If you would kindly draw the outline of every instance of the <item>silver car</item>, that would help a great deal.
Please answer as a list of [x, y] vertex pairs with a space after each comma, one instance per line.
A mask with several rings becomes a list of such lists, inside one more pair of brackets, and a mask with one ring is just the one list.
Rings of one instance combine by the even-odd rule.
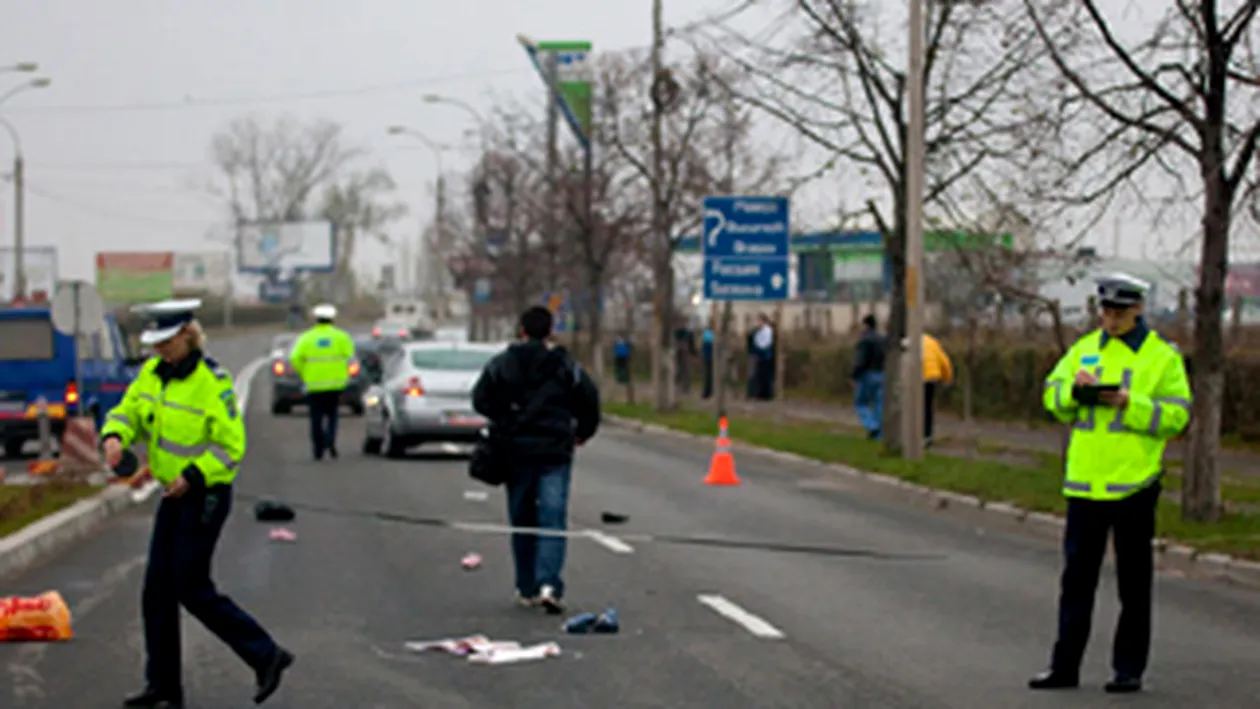
[[382, 363], [380, 381], [372, 385], [364, 396], [366, 423], [362, 451], [370, 455], [381, 454], [393, 458], [402, 457], [409, 448], [430, 442], [470, 443], [476, 440], [487, 421], [473, 411], [471, 395], [473, 387], [487, 363], [505, 348], [505, 344], [431, 341], [407, 342], [389, 353]]

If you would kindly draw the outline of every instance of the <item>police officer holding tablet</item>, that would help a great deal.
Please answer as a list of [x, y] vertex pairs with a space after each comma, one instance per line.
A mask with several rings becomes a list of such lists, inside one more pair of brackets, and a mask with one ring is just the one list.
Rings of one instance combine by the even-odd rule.
[[1037, 690], [1071, 688], [1079, 685], [1079, 669], [1090, 633], [1095, 595], [1109, 534], [1114, 534], [1117, 581], [1121, 611], [1114, 639], [1111, 680], [1104, 686], [1108, 693], [1140, 692], [1149, 657], [1156, 507], [1160, 497], [1163, 456], [1167, 441], [1179, 435], [1189, 423], [1191, 394], [1183, 359], [1176, 346], [1148, 328], [1142, 316], [1148, 283], [1120, 273], [1097, 281], [1103, 327], [1080, 338], [1059, 362], [1045, 382], [1044, 405], [1058, 420], [1073, 426], [1063, 486], [1067, 507], [1058, 630], [1049, 669], [1030, 679], [1029, 687]]

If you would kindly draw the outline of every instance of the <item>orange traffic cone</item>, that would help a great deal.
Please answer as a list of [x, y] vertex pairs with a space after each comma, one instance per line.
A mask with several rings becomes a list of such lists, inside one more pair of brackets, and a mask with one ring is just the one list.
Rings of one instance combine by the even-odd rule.
[[719, 422], [719, 431], [716, 443], [716, 449], [712, 457], [708, 474], [703, 482], [707, 485], [734, 486], [740, 484], [740, 480], [736, 474], [734, 460], [728, 435], [727, 419], [724, 415]]

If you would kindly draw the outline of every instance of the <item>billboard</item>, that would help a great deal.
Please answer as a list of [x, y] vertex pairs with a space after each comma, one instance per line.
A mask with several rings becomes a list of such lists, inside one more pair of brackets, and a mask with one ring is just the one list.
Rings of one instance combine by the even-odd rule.
[[245, 273], [260, 273], [277, 272], [288, 274], [299, 272], [331, 272], [336, 262], [335, 226], [329, 221], [304, 222], [244, 224], [239, 229], [238, 269]]
[[[51, 299], [56, 292], [56, 284], [59, 279], [57, 249], [51, 246], [37, 246], [23, 248], [23, 263], [25, 274], [27, 299], [36, 299], [41, 292], [46, 299]], [[13, 247], [0, 248], [0, 302], [11, 302], [15, 296], [16, 266], [15, 253]]]
[[97, 288], [103, 300], [108, 304], [127, 304], [168, 299], [173, 296], [174, 288], [173, 276], [174, 256], [173, 252], [97, 252], [96, 258]]
[[227, 292], [231, 273], [231, 258], [229, 252], [204, 252], [200, 253], [175, 253], [173, 260], [173, 290], [183, 293], [196, 293], [220, 295]]

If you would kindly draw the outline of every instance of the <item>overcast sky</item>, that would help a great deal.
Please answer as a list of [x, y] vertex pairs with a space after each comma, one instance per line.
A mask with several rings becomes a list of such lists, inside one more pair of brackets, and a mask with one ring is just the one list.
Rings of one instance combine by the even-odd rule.
[[[363, 0], [353, 3], [342, 0], [0, 0], [0, 65], [34, 60], [53, 81], [51, 88], [26, 92], [6, 103], [1, 112], [20, 130], [27, 162], [27, 242], [59, 247], [62, 277], [90, 278], [97, 250], [203, 250], [219, 248], [203, 239], [224, 214], [216, 199], [188, 186], [195, 177], [211, 175], [206, 151], [211, 135], [229, 120], [244, 113], [333, 119], [345, 125], [348, 137], [374, 150], [377, 159], [390, 169], [414, 211], [393, 230], [397, 236], [416, 233], [430, 214], [428, 190], [436, 167], [429, 152], [385, 133], [386, 125], [403, 122], [439, 141], [457, 141], [471, 123], [460, 110], [423, 103], [422, 93], [442, 93], [487, 109], [494, 95], [539, 92], [539, 81], [514, 38], [521, 31], [538, 39], [591, 39], [597, 51], [647, 45], [650, 29], [649, 0]], [[667, 25], [679, 26], [729, 7], [725, 0], [667, 0]], [[827, 196], [846, 189], [839, 176], [793, 208], [820, 215], [832, 207]], [[0, 204], [0, 245], [12, 245], [12, 190], [6, 182]], [[0, 93], [24, 78], [19, 74], [0, 74]], [[1127, 237], [1129, 255], [1139, 256], [1141, 236]], [[382, 264], [387, 255], [377, 248], [364, 258]], [[7, 140], [0, 139], [0, 162], [11, 156]]]

